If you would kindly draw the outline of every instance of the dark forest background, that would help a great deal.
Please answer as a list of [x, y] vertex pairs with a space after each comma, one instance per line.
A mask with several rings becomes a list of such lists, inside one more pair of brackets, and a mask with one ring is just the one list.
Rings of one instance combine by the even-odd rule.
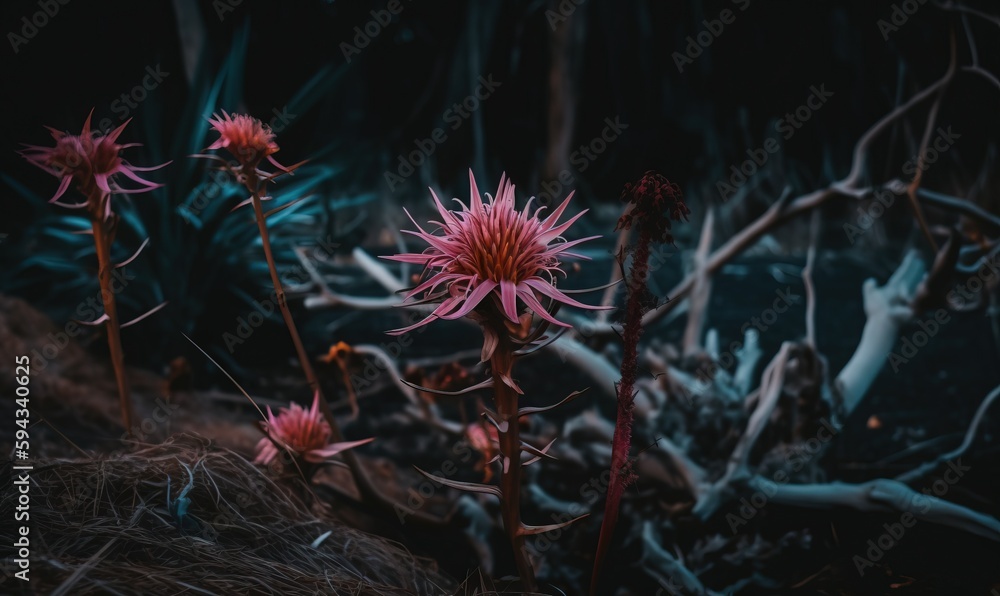
[[[234, 0], [89, 3], [53, 0], [57, 14], [39, 18], [44, 2], [7, 2], [0, 8], [6, 37], [0, 165], [3, 210], [0, 258], [4, 291], [30, 299], [58, 321], [97, 286], [85, 262], [86, 241], [74, 245], [66, 212], [44, 203], [55, 189], [55, 179], [29, 166], [15, 153], [22, 143], [47, 143], [46, 126], [76, 132], [92, 108], [95, 123], [133, 118], [123, 138], [146, 146], [127, 150], [127, 159], [144, 166], [172, 159], [175, 164], [151, 176], [174, 190], [116, 200], [145, 224], [119, 234], [122, 254], [149, 236], [151, 260], [137, 262], [142, 279], [122, 298], [124, 311], [137, 314], [162, 300], [171, 300], [153, 329], [182, 329], [211, 344], [267, 285], [251, 237], [225, 232], [227, 223], [194, 227], [181, 215], [209, 174], [183, 156], [211, 143], [205, 116], [218, 109], [247, 112], [276, 126], [282, 161], [312, 160], [297, 192], [314, 196], [277, 241], [287, 247], [331, 239], [344, 254], [357, 245], [390, 246], [386, 225], [405, 226], [399, 204], [427, 212], [429, 185], [449, 196], [465, 197], [470, 166], [489, 190], [505, 170], [525, 196], [541, 194], [567, 172], [571, 177], [556, 198], [575, 188], [580, 204], [596, 210], [583, 232], [611, 235], [622, 185], [652, 168], [681, 186], [694, 213], [692, 224], [677, 227], [678, 247], [693, 248], [707, 206], [717, 205], [719, 238], [727, 238], [765, 210], [787, 188], [798, 194], [824, 185], [848, 172], [853, 144], [867, 127], [945, 72], [953, 35], [960, 64], [969, 62], [973, 51], [984, 69], [996, 70], [1000, 40], [995, 23], [948, 9], [948, 2], [651, 2], [623, 1], [400, 2], [388, 25], [372, 25], [390, 4], [340, 1], [238, 2]], [[995, 209], [995, 142], [1000, 124], [997, 89], [982, 77], [958, 76], [943, 103], [937, 123], [962, 133], [962, 142], [925, 173], [924, 186]], [[823, 247], [869, 262], [885, 247], [896, 247], [883, 263], [885, 271], [919, 232], [902, 201], [853, 245], [842, 227], [857, 220], [858, 202], [844, 199], [823, 208]], [[873, 184], [898, 175], [900, 165], [915, 156], [925, 111], [875, 145], [866, 175]], [[772, 136], [782, 145], [734, 200], [722, 201], [717, 185]], [[804, 103], [815, 86], [834, 93], [786, 142], [774, 125]], [[448, 136], [411, 175], [390, 185], [386, 177], [440, 127]], [[135, 340], [134, 362], [158, 368], [185, 343]], [[456, 126], [452, 107], [474, 93], [482, 76], [501, 84]], [[600, 137], [609, 120], [628, 127], [596, 157], [580, 161], [579, 148]], [[806, 220], [781, 228], [787, 250], [805, 247]], [[151, 70], [163, 77], [127, 110], [120, 97], [139, 89]], [[199, 247], [186, 262], [175, 255]], [[45, 22], [30, 36], [28, 21]]]

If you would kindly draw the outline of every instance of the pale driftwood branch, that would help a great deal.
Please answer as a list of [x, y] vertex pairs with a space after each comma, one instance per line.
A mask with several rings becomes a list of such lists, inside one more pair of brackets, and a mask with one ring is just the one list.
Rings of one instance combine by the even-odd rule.
[[753, 380], [753, 374], [763, 351], [759, 348], [759, 333], [756, 329], [748, 328], [744, 335], [744, 340], [742, 345], [735, 355], [738, 361], [733, 380], [733, 384], [736, 391], [740, 396], [745, 396], [750, 390]]
[[[787, 219], [815, 208], [836, 196], [860, 198], [872, 192], [872, 188], [858, 188], [864, 174], [864, 164], [873, 142], [895, 122], [910, 110], [938, 92], [950, 81], [950, 76], [946, 75], [920, 92], [879, 120], [866, 131], [855, 145], [851, 169], [847, 176], [825, 188], [812, 191], [787, 202], [779, 201], [753, 222], [713, 252], [706, 262], [707, 273], [714, 273], [733, 258], [750, 246], [775, 225]], [[690, 294], [694, 284], [694, 275], [690, 274], [667, 293], [671, 300], [643, 316], [643, 325], [648, 326], [665, 316]], [[597, 324], [594, 329], [595, 333], [606, 335], [614, 333], [612, 326]], [[888, 183], [900, 183], [896, 179]]]
[[395, 359], [378, 346], [366, 344], [359, 344], [351, 347], [355, 353], [362, 356], [369, 356], [381, 362], [385, 368], [385, 372], [393, 381], [396, 386], [407, 398], [413, 405], [421, 405], [421, 400], [415, 389], [402, 381], [402, 375], [397, 366]]
[[405, 289], [407, 285], [405, 281], [401, 280], [396, 276], [381, 262], [367, 253], [364, 249], [357, 247], [352, 251], [352, 255], [356, 263], [377, 282], [391, 293], [395, 293]]
[[690, 304], [689, 314], [683, 338], [683, 354], [690, 357], [700, 351], [701, 340], [711, 293], [711, 277], [705, 268], [705, 263], [711, 248], [713, 233], [714, 210], [709, 206], [704, 220], [698, 246], [694, 255], [692, 265], [692, 273], [694, 280], [692, 292], [689, 298]]
[[806, 303], [805, 323], [806, 327], [806, 344], [815, 351], [816, 350], [815, 319], [816, 295], [813, 275], [820, 231], [820, 211], [813, 211], [810, 228], [810, 243], [807, 255], [806, 265], [802, 271], [802, 277], [805, 289]]
[[798, 507], [829, 509], [836, 507], [849, 507], [864, 512], [909, 513], [916, 519], [951, 527], [1000, 542], [1000, 521], [992, 517], [942, 499], [915, 491], [901, 482], [887, 479], [878, 479], [860, 484], [835, 483], [811, 484], [777, 484], [760, 478], [761, 482], [769, 486], [769, 502]]
[[954, 76], [957, 70], [956, 43], [954, 33], [950, 37], [950, 59], [948, 69], [944, 77], [944, 84], [939, 91], [929, 111], [923, 137], [919, 146], [917, 168], [913, 179], [907, 189], [908, 198], [919, 225], [934, 252], [938, 252], [939, 248], [930, 231], [916, 194], [921, 185], [923, 172], [926, 168], [926, 151], [935, 128], [938, 113], [948, 84]]
[[360, 297], [344, 295], [334, 291], [328, 286], [312, 261], [305, 253], [305, 247], [296, 247], [295, 253], [300, 263], [314, 285], [318, 288], [319, 294], [305, 297], [304, 305], [308, 309], [313, 309], [329, 307], [343, 306], [360, 310], [381, 310], [390, 308], [398, 304], [399, 300], [394, 297]]
[[[619, 371], [604, 358], [577, 340], [564, 335], [543, 348], [554, 352], [565, 361], [577, 366], [595, 381], [599, 390], [609, 395], [615, 395], [614, 385], [620, 377]], [[382, 264], [358, 247], [355, 251], [355, 259], [372, 277], [387, 289], [394, 292], [402, 288], [402, 283]], [[426, 305], [407, 305], [399, 297], [372, 298], [371, 301], [381, 301], [391, 307], [399, 307], [426, 312], [433, 308]], [[321, 294], [312, 304], [307, 300], [307, 307], [316, 308], [329, 305], [329, 298], [324, 298]], [[460, 319], [467, 324], [476, 324], [468, 318]]]
[[715, 595], [717, 593], [705, 588], [697, 576], [692, 572], [676, 557], [661, 546], [652, 522], [646, 521], [643, 525], [642, 533], [643, 553], [640, 561], [643, 568], [660, 583], [662, 588], [666, 589], [671, 594]]
[[925, 266], [915, 252], [909, 252], [900, 265], [884, 286], [878, 288], [874, 279], [867, 279], [863, 285], [864, 306], [867, 320], [861, 339], [855, 353], [836, 378], [834, 385], [843, 398], [846, 416], [856, 408], [885, 364], [903, 326], [912, 319], [914, 313], [910, 305], [917, 287], [925, 273]]
[[754, 445], [768, 423], [781, 395], [784, 384], [785, 371], [793, 343], [784, 342], [779, 352], [771, 362], [763, 374], [757, 404], [747, 423], [747, 427], [733, 451], [723, 476], [700, 495], [691, 512], [703, 520], [710, 518], [734, 493], [733, 485], [750, 477], [749, 457]]
[[605, 358], [569, 335], [563, 334], [545, 348], [552, 351], [564, 361], [575, 366], [589, 376], [591, 380], [595, 382], [596, 389], [607, 395], [615, 395], [615, 385], [621, 377], [620, 370], [616, 368]]
[[972, 202], [921, 187], [917, 192], [918, 198], [936, 207], [957, 212], [970, 218], [989, 225], [1000, 232], [1000, 218]]
[[932, 461], [925, 463], [910, 471], [896, 477], [897, 482], [912, 483], [922, 478], [940, 466], [963, 455], [972, 444], [978, 431], [980, 425], [987, 411], [1000, 394], [1000, 385], [989, 393], [984, 399], [977, 410], [961, 444], [955, 449], [939, 456]]

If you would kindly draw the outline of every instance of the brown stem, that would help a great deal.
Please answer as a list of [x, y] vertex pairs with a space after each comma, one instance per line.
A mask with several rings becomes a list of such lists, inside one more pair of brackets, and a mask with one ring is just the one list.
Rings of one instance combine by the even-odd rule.
[[[311, 362], [302, 342], [287, 304], [286, 297], [277, 270], [273, 255], [256, 179], [250, 179], [247, 183], [252, 192], [253, 205], [265, 255], [279, 308], [291, 338], [304, 373], [311, 389], [320, 394], [319, 404], [331, 429], [331, 437], [334, 442], [340, 442], [344, 440], [343, 435], [324, 396]], [[353, 458], [357, 466], [357, 461], [349, 450], [343, 453], [345, 462]], [[359, 474], [355, 474], [355, 480], [363, 494], [362, 483], [358, 481]]]
[[[331, 430], [331, 441], [336, 442], [344, 442], [344, 436], [323, 393], [319, 382], [292, 318], [281, 282], [277, 272], [261, 202], [259, 184], [257, 176], [249, 176], [246, 185], [252, 194], [253, 206], [265, 255], [280, 310], [284, 321], [288, 329], [299, 360], [311, 389], [319, 394], [319, 401], [320, 408]], [[342, 458], [349, 469], [362, 499], [370, 499], [387, 510], [398, 511], [402, 506], [380, 492], [371, 482], [355, 453], [349, 450], [341, 453]], [[439, 527], [444, 523], [435, 517], [407, 510], [410, 517], [420, 525]]]
[[522, 591], [533, 592], [536, 588], [533, 568], [527, 558], [524, 545], [525, 539], [522, 529], [520, 513], [521, 467], [521, 444], [519, 434], [518, 395], [511, 387], [504, 382], [504, 377], [510, 378], [513, 362], [513, 347], [505, 329], [501, 326], [493, 332], [499, 335], [499, 342], [491, 358], [495, 404], [498, 413], [500, 451], [503, 456], [501, 480], [502, 502], [502, 515], [504, 526], [510, 540], [514, 557], [522, 583]]
[[[122, 417], [128, 438], [132, 436], [134, 415], [124, 365], [124, 359], [120, 335], [119, 321], [115, 299], [111, 289], [111, 278], [113, 266], [110, 253], [110, 238], [102, 212], [92, 214], [92, 228], [99, 265], [99, 279], [104, 310], [108, 318], [106, 324], [110, 354], [119, 394]], [[99, 201], [95, 204], [104, 205], [103, 201]]]

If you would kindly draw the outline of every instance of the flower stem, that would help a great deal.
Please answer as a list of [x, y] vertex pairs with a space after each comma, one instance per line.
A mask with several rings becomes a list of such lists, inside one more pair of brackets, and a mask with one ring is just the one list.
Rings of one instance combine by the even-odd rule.
[[603, 561], [609, 548], [618, 519], [621, 498], [626, 488], [634, 479], [629, 458], [634, 409], [634, 389], [638, 367], [637, 362], [638, 342], [643, 330], [642, 325], [643, 306], [642, 296], [645, 292], [651, 237], [644, 231], [639, 237], [633, 255], [628, 281], [628, 294], [623, 335], [623, 357], [621, 367], [621, 379], [618, 385], [618, 402], [616, 423], [612, 444], [611, 474], [605, 506], [605, 514], [602, 522], [591, 581], [591, 595], [596, 594]]
[[[299, 360], [311, 389], [319, 394], [319, 407], [330, 428], [332, 442], [344, 442], [344, 436], [324, 395], [319, 382], [292, 318], [276, 267], [262, 206], [259, 182], [256, 175], [248, 176], [246, 184], [251, 193], [255, 216], [271, 278], [283, 319], [288, 329]], [[406, 511], [405, 507], [384, 494], [372, 483], [354, 452], [348, 449], [340, 454], [350, 471], [355, 484], [362, 499], [370, 499], [383, 508], [396, 514], [401, 510]], [[408, 511], [412, 521], [426, 527], [440, 527], [445, 524], [432, 516], [415, 511]]]
[[[319, 404], [331, 429], [331, 437], [334, 442], [344, 441], [343, 436], [324, 396], [308, 355], [302, 342], [287, 304], [287, 300], [277, 270], [262, 207], [259, 191], [253, 190], [252, 198], [257, 223], [274, 290], [283, 319], [291, 337], [299, 361], [311, 389], [320, 394]], [[248, 186], [255, 187], [257, 181], [248, 181]], [[351, 456], [349, 451], [344, 453], [345, 459]]]
[[[282, 284], [278, 275], [262, 207], [260, 193], [257, 189], [257, 180], [251, 178], [246, 184], [251, 190], [255, 215], [270, 275], [282, 316], [290, 335], [304, 373], [311, 389], [319, 394], [318, 403], [331, 431], [331, 441], [336, 442], [344, 442], [344, 436], [324, 395], [308, 355], [305, 349], [290, 312]], [[340, 454], [351, 472], [361, 497], [372, 497], [379, 501], [386, 502], [385, 498], [374, 488], [355, 454], [349, 450]]]
[[[127, 436], [131, 437], [133, 432], [133, 411], [128, 384], [124, 367], [124, 360], [116, 302], [111, 286], [112, 265], [110, 251], [110, 236], [105, 224], [103, 213], [93, 213], [92, 227], [99, 267], [98, 275], [104, 309], [108, 319], [106, 323], [110, 355], [118, 389], [123, 423], [125, 427]], [[100, 200], [97, 204], [104, 204]]]
[[521, 445], [519, 433], [518, 396], [514, 389], [504, 382], [504, 377], [510, 379], [513, 363], [513, 348], [507, 332], [502, 326], [493, 332], [499, 336], [499, 342], [491, 358], [491, 366], [493, 378], [494, 398], [498, 416], [500, 452], [503, 456], [500, 486], [503, 495], [501, 501], [503, 523], [511, 544], [515, 561], [522, 583], [521, 590], [532, 593], [536, 588], [533, 568], [528, 560], [524, 545], [525, 537], [521, 530], [520, 503], [521, 479]]

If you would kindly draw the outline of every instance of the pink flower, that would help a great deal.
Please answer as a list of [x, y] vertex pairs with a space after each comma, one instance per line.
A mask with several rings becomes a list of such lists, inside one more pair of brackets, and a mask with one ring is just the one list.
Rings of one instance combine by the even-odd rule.
[[[116, 141], [130, 120], [106, 135], [91, 130], [92, 111], [84, 123], [81, 135], [73, 135], [47, 127], [57, 144], [53, 147], [28, 145], [21, 153], [29, 162], [62, 179], [60, 185], [50, 202], [73, 208], [89, 207], [94, 216], [110, 217], [110, 206], [109, 195], [113, 193], [141, 193], [163, 186], [139, 177], [136, 172], [153, 170], [163, 167], [168, 164], [147, 168], [133, 166], [120, 158], [119, 153], [122, 149], [137, 146], [139, 144], [118, 144]], [[88, 202], [77, 204], [56, 203], [74, 181], [79, 191], [88, 198]], [[140, 184], [141, 188], [125, 189], [118, 186], [113, 179], [118, 173]]]
[[[521, 212], [514, 208], [514, 185], [503, 175], [496, 196], [484, 204], [470, 170], [470, 204], [466, 206], [456, 199], [462, 207], [461, 211], [446, 210], [432, 190], [431, 194], [442, 220], [434, 223], [440, 227], [440, 234], [427, 233], [411, 218], [418, 231], [403, 231], [421, 239], [430, 245], [423, 253], [397, 255], [384, 258], [424, 266], [431, 276], [406, 294], [405, 299], [409, 300], [420, 294], [424, 294], [422, 301], [441, 301], [433, 313], [415, 325], [389, 332], [398, 335], [438, 319], [454, 320], [478, 311], [489, 312], [516, 325], [520, 325], [518, 301], [547, 322], [564, 327], [571, 326], [551, 316], [550, 309], [558, 303], [585, 309], [601, 309], [575, 301], [556, 288], [556, 275], [565, 274], [560, 268], [560, 257], [588, 258], [567, 250], [598, 235], [567, 242], [562, 235], [586, 210], [557, 225], [572, 198], [572, 194], [545, 219], [539, 219], [540, 207], [530, 216], [527, 205]], [[484, 360], [490, 356], [484, 351]], [[547, 300], [548, 308], [541, 303]]]
[[206, 149], [211, 150], [225, 148], [239, 161], [242, 167], [250, 170], [255, 169], [261, 160], [266, 158], [277, 167], [283, 171], [287, 169], [270, 156], [279, 151], [279, 146], [274, 142], [275, 135], [270, 128], [259, 120], [248, 115], [231, 115], [223, 111], [222, 116], [214, 115], [209, 121], [215, 131], [220, 134], [220, 138]]
[[279, 449], [275, 442], [288, 449], [298, 458], [311, 463], [320, 463], [343, 451], [371, 442], [373, 438], [350, 442], [330, 443], [331, 428], [319, 411], [319, 392], [315, 392], [312, 407], [308, 411], [293, 402], [289, 408], [280, 408], [276, 417], [268, 406], [267, 432], [269, 436], [261, 439], [256, 447], [257, 454], [254, 463], [267, 465], [279, 455]]

